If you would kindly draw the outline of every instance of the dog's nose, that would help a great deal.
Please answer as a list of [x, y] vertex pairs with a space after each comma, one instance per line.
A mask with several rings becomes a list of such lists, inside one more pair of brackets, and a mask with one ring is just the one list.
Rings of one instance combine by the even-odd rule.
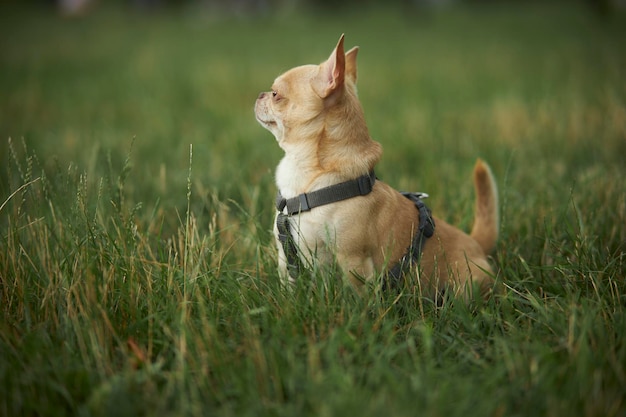
[[261, 92], [258, 97], [258, 99], [262, 99], [264, 98], [266, 94], [265, 92]]

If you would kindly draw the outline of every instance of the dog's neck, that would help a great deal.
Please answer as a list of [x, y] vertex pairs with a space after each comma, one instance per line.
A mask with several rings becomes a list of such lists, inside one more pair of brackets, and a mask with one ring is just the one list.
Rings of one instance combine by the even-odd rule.
[[320, 175], [320, 169], [316, 164], [314, 159], [310, 157], [310, 153], [315, 152], [315, 149], [309, 149], [310, 147], [300, 146], [292, 151], [286, 151], [285, 155], [280, 162], [276, 171], [276, 184], [281, 193], [287, 198], [293, 197], [299, 194], [310, 190], [314, 182]]
[[[359, 177], [373, 170], [382, 153], [381, 145], [368, 137], [365, 139], [348, 144], [344, 143], [337, 147], [329, 146], [323, 146], [324, 142], [334, 141], [330, 139], [321, 139], [315, 142], [309, 142], [287, 150], [276, 171], [276, 185], [285, 198], [291, 198], [303, 193], [313, 191]], [[332, 154], [332, 158], [324, 156]]]

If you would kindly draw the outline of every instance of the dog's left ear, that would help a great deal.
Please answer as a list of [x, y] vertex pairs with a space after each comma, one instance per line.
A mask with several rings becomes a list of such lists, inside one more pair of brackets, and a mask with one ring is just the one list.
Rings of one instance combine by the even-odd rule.
[[345, 61], [346, 59], [345, 69], [346, 77], [352, 80], [352, 82], [356, 84], [357, 80], [357, 62], [356, 62], [358, 51], [358, 46], [354, 47], [345, 54]]
[[319, 71], [317, 76], [311, 80], [311, 84], [314, 91], [322, 98], [328, 97], [343, 86], [345, 80], [346, 68], [346, 56], [344, 52], [344, 35], [342, 34], [335, 48], [328, 59], [319, 66]]

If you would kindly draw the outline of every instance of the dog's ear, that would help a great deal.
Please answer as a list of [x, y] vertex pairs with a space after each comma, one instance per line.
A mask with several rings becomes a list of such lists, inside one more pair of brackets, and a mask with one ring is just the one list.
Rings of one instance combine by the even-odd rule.
[[358, 46], [354, 47], [345, 54], [345, 61], [346, 59], [345, 69], [346, 77], [352, 80], [352, 82], [356, 84], [357, 80], [357, 62], [356, 62], [358, 51]]
[[319, 71], [316, 77], [311, 80], [311, 84], [314, 91], [322, 98], [328, 97], [343, 86], [345, 80], [346, 64], [346, 56], [344, 52], [344, 35], [342, 34], [335, 48], [328, 59], [319, 66]]

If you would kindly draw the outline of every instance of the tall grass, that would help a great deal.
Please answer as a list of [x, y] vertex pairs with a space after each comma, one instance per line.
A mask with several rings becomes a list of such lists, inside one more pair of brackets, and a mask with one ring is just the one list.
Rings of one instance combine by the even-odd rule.
[[[39, 10], [3, 6], [0, 19], [0, 136], [0, 158], [0, 415], [286, 415], [490, 415], [501, 416], [550, 415], [621, 416], [626, 414], [626, 321], [625, 248], [626, 54], [622, 51], [623, 17], [603, 22], [575, 7], [535, 6], [454, 10], [404, 16], [387, 9], [340, 16], [214, 20], [201, 15], [171, 14], [137, 15], [106, 8], [81, 20], [63, 20]], [[255, 124], [251, 108], [258, 91], [268, 89], [274, 76], [291, 66], [323, 60], [341, 32], [360, 47], [359, 88], [371, 133], [386, 149], [377, 173], [399, 189], [428, 191], [434, 213], [468, 229], [473, 198], [468, 174], [477, 155], [489, 161], [498, 179], [502, 206], [501, 238], [493, 260], [506, 293], [478, 305], [445, 300], [441, 306], [411, 293], [386, 293], [376, 283], [363, 296], [322, 270], [286, 289], [278, 280], [271, 230], [274, 188], [271, 174], [281, 154], [272, 137]]]

